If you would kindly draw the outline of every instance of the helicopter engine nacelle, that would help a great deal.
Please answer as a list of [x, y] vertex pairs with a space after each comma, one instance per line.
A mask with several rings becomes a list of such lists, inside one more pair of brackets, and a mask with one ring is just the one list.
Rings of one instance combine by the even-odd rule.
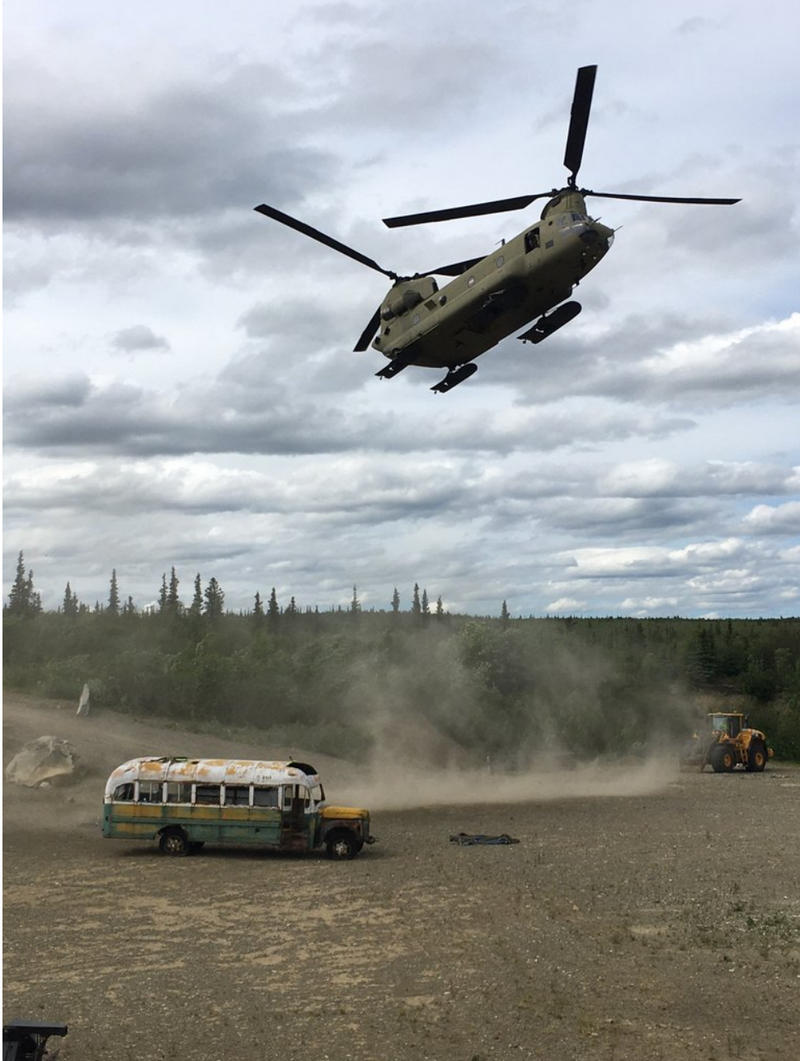
[[417, 279], [403, 282], [395, 286], [383, 307], [381, 314], [382, 318], [387, 321], [405, 314], [420, 304], [423, 300], [432, 296], [439, 289], [433, 277], [427, 276]]

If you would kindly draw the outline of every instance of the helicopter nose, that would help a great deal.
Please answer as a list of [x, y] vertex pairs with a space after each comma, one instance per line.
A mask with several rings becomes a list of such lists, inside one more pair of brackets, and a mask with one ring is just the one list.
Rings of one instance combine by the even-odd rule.
[[614, 231], [606, 226], [597, 222], [593, 222], [580, 233], [579, 238], [588, 246], [593, 246], [604, 253], [612, 245], [614, 238]]
[[610, 249], [614, 241], [615, 235], [614, 230], [604, 225], [598, 223], [594, 226], [597, 230], [600, 236], [606, 243], [606, 249]]

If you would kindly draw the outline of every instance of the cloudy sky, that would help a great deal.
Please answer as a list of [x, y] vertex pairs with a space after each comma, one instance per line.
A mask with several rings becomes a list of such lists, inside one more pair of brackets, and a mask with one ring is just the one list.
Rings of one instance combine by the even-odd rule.
[[[321, 609], [349, 601], [355, 583], [363, 607], [387, 608], [395, 585], [407, 609], [415, 581], [452, 611], [497, 615], [505, 598], [513, 615], [774, 616], [800, 614], [800, 153], [799, 10], [787, 0], [674, 0], [669, 4], [540, 0], [263, 2], [6, 0], [4, 112], [5, 329], [4, 591], [7, 595], [21, 548], [47, 607], [58, 607], [67, 581], [86, 604], [106, 600], [112, 567], [123, 597], [147, 606], [174, 564], [187, 602], [196, 573], [219, 580], [231, 609], [251, 607], [255, 591]], [[387, 287], [382, 276], [253, 212], [262, 201], [303, 219], [401, 274], [488, 253], [539, 216], [541, 201], [518, 213], [390, 231], [382, 216], [536, 192], [564, 183], [563, 153], [576, 67], [599, 66], [580, 183], [598, 190], [743, 198], [736, 207], [681, 206], [589, 199], [590, 209], [618, 232], [611, 252], [579, 288], [582, 316], [537, 347], [511, 337], [480, 359], [475, 377], [445, 396], [430, 392], [441, 371], [411, 368], [389, 382], [374, 378], [384, 359], [351, 349]]]

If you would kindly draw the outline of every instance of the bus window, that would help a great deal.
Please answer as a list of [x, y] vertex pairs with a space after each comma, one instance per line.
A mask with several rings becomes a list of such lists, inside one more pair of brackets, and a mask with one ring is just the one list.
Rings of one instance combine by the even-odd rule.
[[292, 807], [293, 800], [302, 800], [307, 807], [310, 801], [309, 791], [305, 786], [299, 785], [285, 785], [283, 789], [283, 804], [284, 810], [290, 810]]
[[160, 781], [139, 781], [139, 792], [138, 801], [141, 803], [158, 803], [162, 802], [161, 795], [162, 786]]
[[115, 789], [112, 796], [112, 801], [119, 802], [126, 802], [134, 800], [134, 782], [129, 782], [118, 786]]
[[183, 782], [166, 782], [166, 802], [172, 804], [191, 804], [191, 784]]
[[219, 785], [201, 785], [199, 784], [195, 786], [195, 803], [206, 805], [220, 805], [220, 792], [221, 790]]
[[259, 807], [268, 807], [277, 808], [279, 805], [277, 787], [263, 787], [255, 786], [253, 794], [253, 805]]
[[250, 802], [249, 796], [250, 792], [249, 785], [227, 785], [226, 783], [224, 793], [224, 801], [225, 805], [248, 806]]
[[324, 787], [320, 784], [313, 787], [311, 791], [312, 801], [316, 804], [323, 802], [325, 798]]

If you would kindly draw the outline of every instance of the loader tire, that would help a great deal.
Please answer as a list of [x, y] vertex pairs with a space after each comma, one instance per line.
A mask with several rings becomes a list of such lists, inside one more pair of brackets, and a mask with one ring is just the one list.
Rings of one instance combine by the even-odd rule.
[[761, 742], [757, 742], [749, 749], [748, 758], [746, 769], [753, 772], [760, 772], [764, 770], [766, 766], [768, 758], [768, 754], [766, 748]]
[[733, 750], [729, 746], [723, 745], [718, 745], [711, 751], [710, 760], [713, 771], [717, 773], [724, 772], [730, 772], [734, 769], [735, 763], [735, 758]]

